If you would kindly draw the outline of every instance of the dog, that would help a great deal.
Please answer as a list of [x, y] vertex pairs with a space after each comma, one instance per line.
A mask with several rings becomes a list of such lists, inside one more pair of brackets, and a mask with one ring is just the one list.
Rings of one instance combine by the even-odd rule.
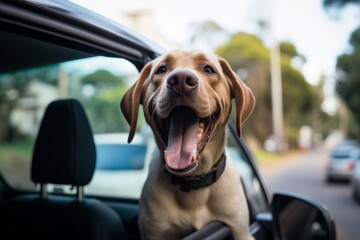
[[249, 216], [247, 203], [239, 174], [230, 158], [226, 159], [225, 152], [227, 125], [231, 112], [233, 98], [236, 106], [236, 130], [239, 137], [241, 136], [241, 126], [253, 110], [255, 103], [255, 99], [250, 88], [239, 78], [224, 59], [215, 55], [196, 50], [189, 51], [173, 50], [151, 61], [143, 68], [137, 81], [127, 90], [120, 103], [121, 110], [130, 126], [128, 142], [132, 140], [136, 129], [139, 105], [143, 105], [143, 110], [146, 121], [153, 131], [158, 150], [154, 154], [147, 179], [144, 185], [140, 199], [139, 226], [142, 239], [180, 239], [203, 227], [214, 220], [219, 220], [229, 226], [233, 234], [234, 239], [245, 240], [254, 239], [249, 233]]

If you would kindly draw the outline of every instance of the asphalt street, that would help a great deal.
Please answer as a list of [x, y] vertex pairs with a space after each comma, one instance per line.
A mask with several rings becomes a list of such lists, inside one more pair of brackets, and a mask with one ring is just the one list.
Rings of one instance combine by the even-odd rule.
[[360, 239], [360, 205], [355, 202], [352, 198], [349, 184], [345, 182], [339, 183], [329, 183], [325, 182], [324, 171], [329, 151], [323, 148], [318, 148], [290, 158], [280, 163], [276, 163], [262, 167], [263, 172], [269, 183], [270, 189], [274, 192], [290, 192], [303, 195], [326, 205], [330, 210], [335, 220], [338, 240], [356, 240]]

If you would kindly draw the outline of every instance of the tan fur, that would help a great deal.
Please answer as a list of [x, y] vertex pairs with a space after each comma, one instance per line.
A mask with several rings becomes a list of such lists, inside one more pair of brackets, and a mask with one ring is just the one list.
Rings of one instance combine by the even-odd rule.
[[[210, 138], [205, 147], [198, 157], [199, 165], [188, 175], [196, 175], [209, 172], [211, 168], [220, 158], [224, 150], [226, 142], [226, 130], [231, 111], [231, 101], [235, 98], [236, 110], [236, 120], [237, 134], [241, 136], [241, 126], [252, 111], [255, 103], [254, 97], [251, 91], [231, 69], [225, 60], [216, 56], [197, 51], [172, 51], [147, 64], [142, 71], [138, 80], [126, 93], [121, 102], [121, 109], [130, 126], [129, 143], [135, 134], [139, 104], [143, 105], [146, 121], [153, 129], [159, 151], [154, 154], [149, 173], [140, 200], [140, 206], [139, 225], [143, 239], [176, 239], [184, 237], [192, 232], [201, 228], [213, 220], [220, 220], [227, 224], [232, 230], [235, 239], [253, 239], [249, 234], [248, 208], [242, 185], [240, 181], [240, 176], [232, 160], [228, 157], [223, 175], [211, 186], [203, 188], [186, 193], [179, 190], [179, 186], [173, 185], [164, 171], [164, 152], [166, 145], [156, 124], [158, 120], [154, 118], [154, 113], [161, 118], [166, 117], [175, 105], [185, 105], [193, 109], [200, 118], [209, 116], [215, 112], [219, 114]], [[166, 84], [167, 76], [176, 69], [186, 69], [195, 74], [198, 80], [198, 88], [179, 100], [172, 97]], [[159, 67], [163, 65], [167, 66], [167, 72], [163, 74], [155, 74]], [[215, 69], [215, 74], [207, 74], [203, 68], [208, 65]]]

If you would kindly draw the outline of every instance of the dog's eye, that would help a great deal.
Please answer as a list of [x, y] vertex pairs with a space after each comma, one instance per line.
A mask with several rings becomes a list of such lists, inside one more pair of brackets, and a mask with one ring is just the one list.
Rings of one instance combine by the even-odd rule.
[[208, 74], [212, 74], [217, 73], [215, 71], [211, 66], [207, 65], [204, 67], [204, 71]]
[[156, 74], [161, 74], [166, 72], [167, 71], [167, 67], [166, 66], [162, 66], [160, 67], [159, 67], [155, 73]]

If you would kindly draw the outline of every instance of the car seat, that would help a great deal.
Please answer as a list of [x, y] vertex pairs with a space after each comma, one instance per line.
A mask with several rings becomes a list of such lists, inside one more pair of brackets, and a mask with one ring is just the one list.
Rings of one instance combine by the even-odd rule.
[[[33, 182], [40, 185], [40, 193], [28, 193], [20, 194], [0, 204], [0, 239], [18, 239], [22, 238], [37, 239], [126, 239], [126, 234], [120, 217], [114, 210], [97, 199], [85, 197], [83, 188], [91, 181], [94, 172], [96, 161], [96, 153], [92, 130], [81, 104], [75, 99], [53, 101], [47, 108], [40, 127], [33, 153], [31, 172], [31, 178]], [[46, 187], [47, 183], [71, 185], [77, 189], [76, 195], [57, 195], [47, 193]]]

